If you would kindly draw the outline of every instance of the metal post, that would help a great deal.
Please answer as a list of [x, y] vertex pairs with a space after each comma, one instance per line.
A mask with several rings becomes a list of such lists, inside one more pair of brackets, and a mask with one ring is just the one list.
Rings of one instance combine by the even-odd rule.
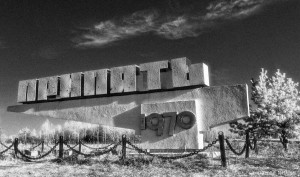
[[18, 143], [18, 138], [15, 138], [14, 145], [14, 150], [16, 157], [18, 152], [18, 150], [17, 152], [19, 141]]
[[60, 136], [59, 139], [59, 158], [63, 158], [63, 136]]
[[44, 140], [42, 141], [41, 152], [45, 151], [44, 150]]
[[79, 146], [78, 151], [81, 152], [81, 140], [79, 140]]
[[223, 167], [227, 167], [226, 156], [225, 151], [224, 136], [223, 132], [219, 132], [218, 134], [219, 134], [218, 138], [219, 138], [220, 149], [221, 159], [221, 163]]
[[126, 159], [126, 135], [122, 135], [122, 158], [121, 158], [123, 162], [123, 164]]
[[246, 149], [245, 158], [248, 158], [249, 157], [250, 149], [250, 142], [249, 131], [246, 131]]

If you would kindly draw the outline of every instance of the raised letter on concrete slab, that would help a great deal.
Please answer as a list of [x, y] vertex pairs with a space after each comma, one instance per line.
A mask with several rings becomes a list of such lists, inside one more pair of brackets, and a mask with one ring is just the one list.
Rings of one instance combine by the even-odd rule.
[[61, 75], [60, 78], [60, 97], [62, 98], [66, 98], [70, 97], [71, 85], [71, 79], [70, 74], [63, 74], [65, 75]]
[[27, 102], [32, 101], [36, 101], [36, 86], [37, 80], [35, 79], [31, 79], [33, 80], [20, 81], [19, 84], [19, 90], [21, 87], [21, 93], [19, 94], [23, 94], [24, 92], [24, 87], [26, 87], [25, 95], [26, 99]]
[[188, 76], [189, 72], [190, 60], [186, 58], [176, 58], [178, 59], [173, 59], [171, 60], [172, 78], [173, 87], [178, 87], [189, 86], [190, 84]]
[[47, 96], [57, 96], [58, 88], [58, 76], [51, 76], [53, 77], [49, 77], [48, 80]]
[[56, 96], [57, 94], [58, 77], [56, 76], [52, 76], [54, 77], [48, 77], [39, 79], [38, 88], [38, 100], [47, 100], [48, 98], [48, 96]]
[[83, 73], [84, 75], [84, 96], [96, 95], [95, 94], [95, 71], [87, 71]]
[[18, 95], [17, 102], [21, 103], [22, 102], [26, 102], [27, 87], [28, 83], [26, 80], [22, 80], [24, 81], [19, 81], [18, 90]]
[[190, 65], [189, 70], [190, 85], [200, 85], [209, 86], [209, 77], [208, 66], [206, 64], [202, 63], [196, 63], [198, 64], [194, 64]]
[[111, 68], [111, 91], [109, 92], [114, 93], [131, 92], [136, 91], [136, 78], [137, 66], [135, 65], [127, 65], [129, 66], [117, 67]]
[[41, 100], [47, 100], [47, 87], [48, 79], [46, 78], [40, 78], [38, 84], [38, 98], [36, 99]]
[[161, 69], [165, 69], [168, 68], [168, 61], [159, 61], [157, 62], [145, 63], [140, 65], [140, 70], [141, 72], [145, 72], [147, 79], [146, 90], [150, 90], [161, 89], [160, 72]]
[[109, 70], [107, 69], [103, 69], [95, 71], [96, 81], [96, 95], [107, 94], [108, 86], [108, 74]]
[[73, 97], [77, 97], [81, 96], [81, 72], [76, 72], [78, 73], [72, 73], [71, 76], [71, 92], [70, 96]]

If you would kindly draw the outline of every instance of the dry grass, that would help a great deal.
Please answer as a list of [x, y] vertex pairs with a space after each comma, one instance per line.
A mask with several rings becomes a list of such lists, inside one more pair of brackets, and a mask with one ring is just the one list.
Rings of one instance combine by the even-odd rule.
[[59, 161], [48, 160], [54, 158], [54, 156], [47, 158], [49, 159], [38, 162], [25, 162], [21, 160], [14, 159], [8, 152], [7, 155], [1, 157], [0, 164], [0, 176], [6, 176], [11, 177], [18, 176], [22, 177], [31, 176], [63, 176], [69, 177], [78, 176], [121, 176], [146, 176], [144, 177], [160, 176], [233, 176], [300, 176], [300, 158], [299, 145], [290, 146], [288, 154], [283, 151], [281, 145], [277, 143], [272, 144], [261, 144], [260, 147], [259, 155], [253, 154], [255, 153], [251, 151], [250, 158], [246, 159], [242, 156], [236, 156], [228, 152], [227, 156], [228, 166], [226, 169], [220, 166], [220, 160], [208, 158], [203, 155], [199, 155], [183, 159], [168, 161], [164, 161], [154, 158], [138, 158], [128, 157], [127, 161], [123, 165], [119, 160], [117, 156], [108, 154], [100, 157], [89, 158], [85, 158], [81, 156], [72, 156]]

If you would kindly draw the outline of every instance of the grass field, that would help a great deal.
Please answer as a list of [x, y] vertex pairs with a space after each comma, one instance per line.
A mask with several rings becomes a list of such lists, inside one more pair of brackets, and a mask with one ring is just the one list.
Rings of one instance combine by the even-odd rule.
[[77, 176], [121, 176], [145, 176], [145, 177], [160, 176], [231, 176], [300, 176], [300, 146], [296, 144], [290, 145], [289, 152], [283, 152], [281, 144], [276, 143], [261, 143], [259, 146], [259, 154], [257, 155], [252, 151], [249, 158], [245, 160], [244, 155], [240, 156], [234, 155], [227, 150], [227, 159], [228, 167], [224, 168], [220, 166], [220, 160], [209, 158], [204, 155], [197, 155], [187, 158], [176, 160], [168, 160], [164, 161], [156, 158], [134, 157], [128, 157], [126, 163], [121, 165], [118, 156], [109, 154], [100, 157], [86, 158], [79, 156], [73, 156], [67, 157], [59, 161], [53, 161], [54, 156], [38, 162], [25, 162], [19, 159], [15, 159], [7, 152], [5, 156], [1, 156], [0, 165], [0, 176], [12, 177], [17, 176], [23, 177], [28, 176], [64, 176], [68, 177]]

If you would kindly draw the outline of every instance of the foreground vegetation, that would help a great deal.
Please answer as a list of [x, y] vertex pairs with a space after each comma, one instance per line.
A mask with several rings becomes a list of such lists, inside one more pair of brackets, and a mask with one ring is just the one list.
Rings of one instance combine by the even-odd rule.
[[242, 156], [235, 156], [227, 150], [227, 156], [228, 168], [221, 167], [219, 158], [212, 159], [202, 154], [187, 158], [176, 160], [165, 161], [154, 158], [146, 158], [142, 156], [136, 157], [128, 157], [124, 165], [121, 163], [118, 156], [109, 154], [100, 157], [88, 158], [81, 156], [73, 156], [67, 157], [61, 160], [53, 160], [54, 156], [42, 161], [36, 162], [25, 162], [19, 159], [15, 159], [12, 154], [7, 153], [1, 157], [0, 164], [0, 176], [10, 177], [19, 176], [66, 176], [70, 177], [75, 176], [143, 176], [199, 176], [299, 176], [300, 172], [300, 153], [299, 151], [300, 145], [296, 144], [290, 144], [288, 153], [284, 151], [281, 144], [277, 143], [260, 143], [258, 156], [251, 150], [250, 158], [246, 159]]

